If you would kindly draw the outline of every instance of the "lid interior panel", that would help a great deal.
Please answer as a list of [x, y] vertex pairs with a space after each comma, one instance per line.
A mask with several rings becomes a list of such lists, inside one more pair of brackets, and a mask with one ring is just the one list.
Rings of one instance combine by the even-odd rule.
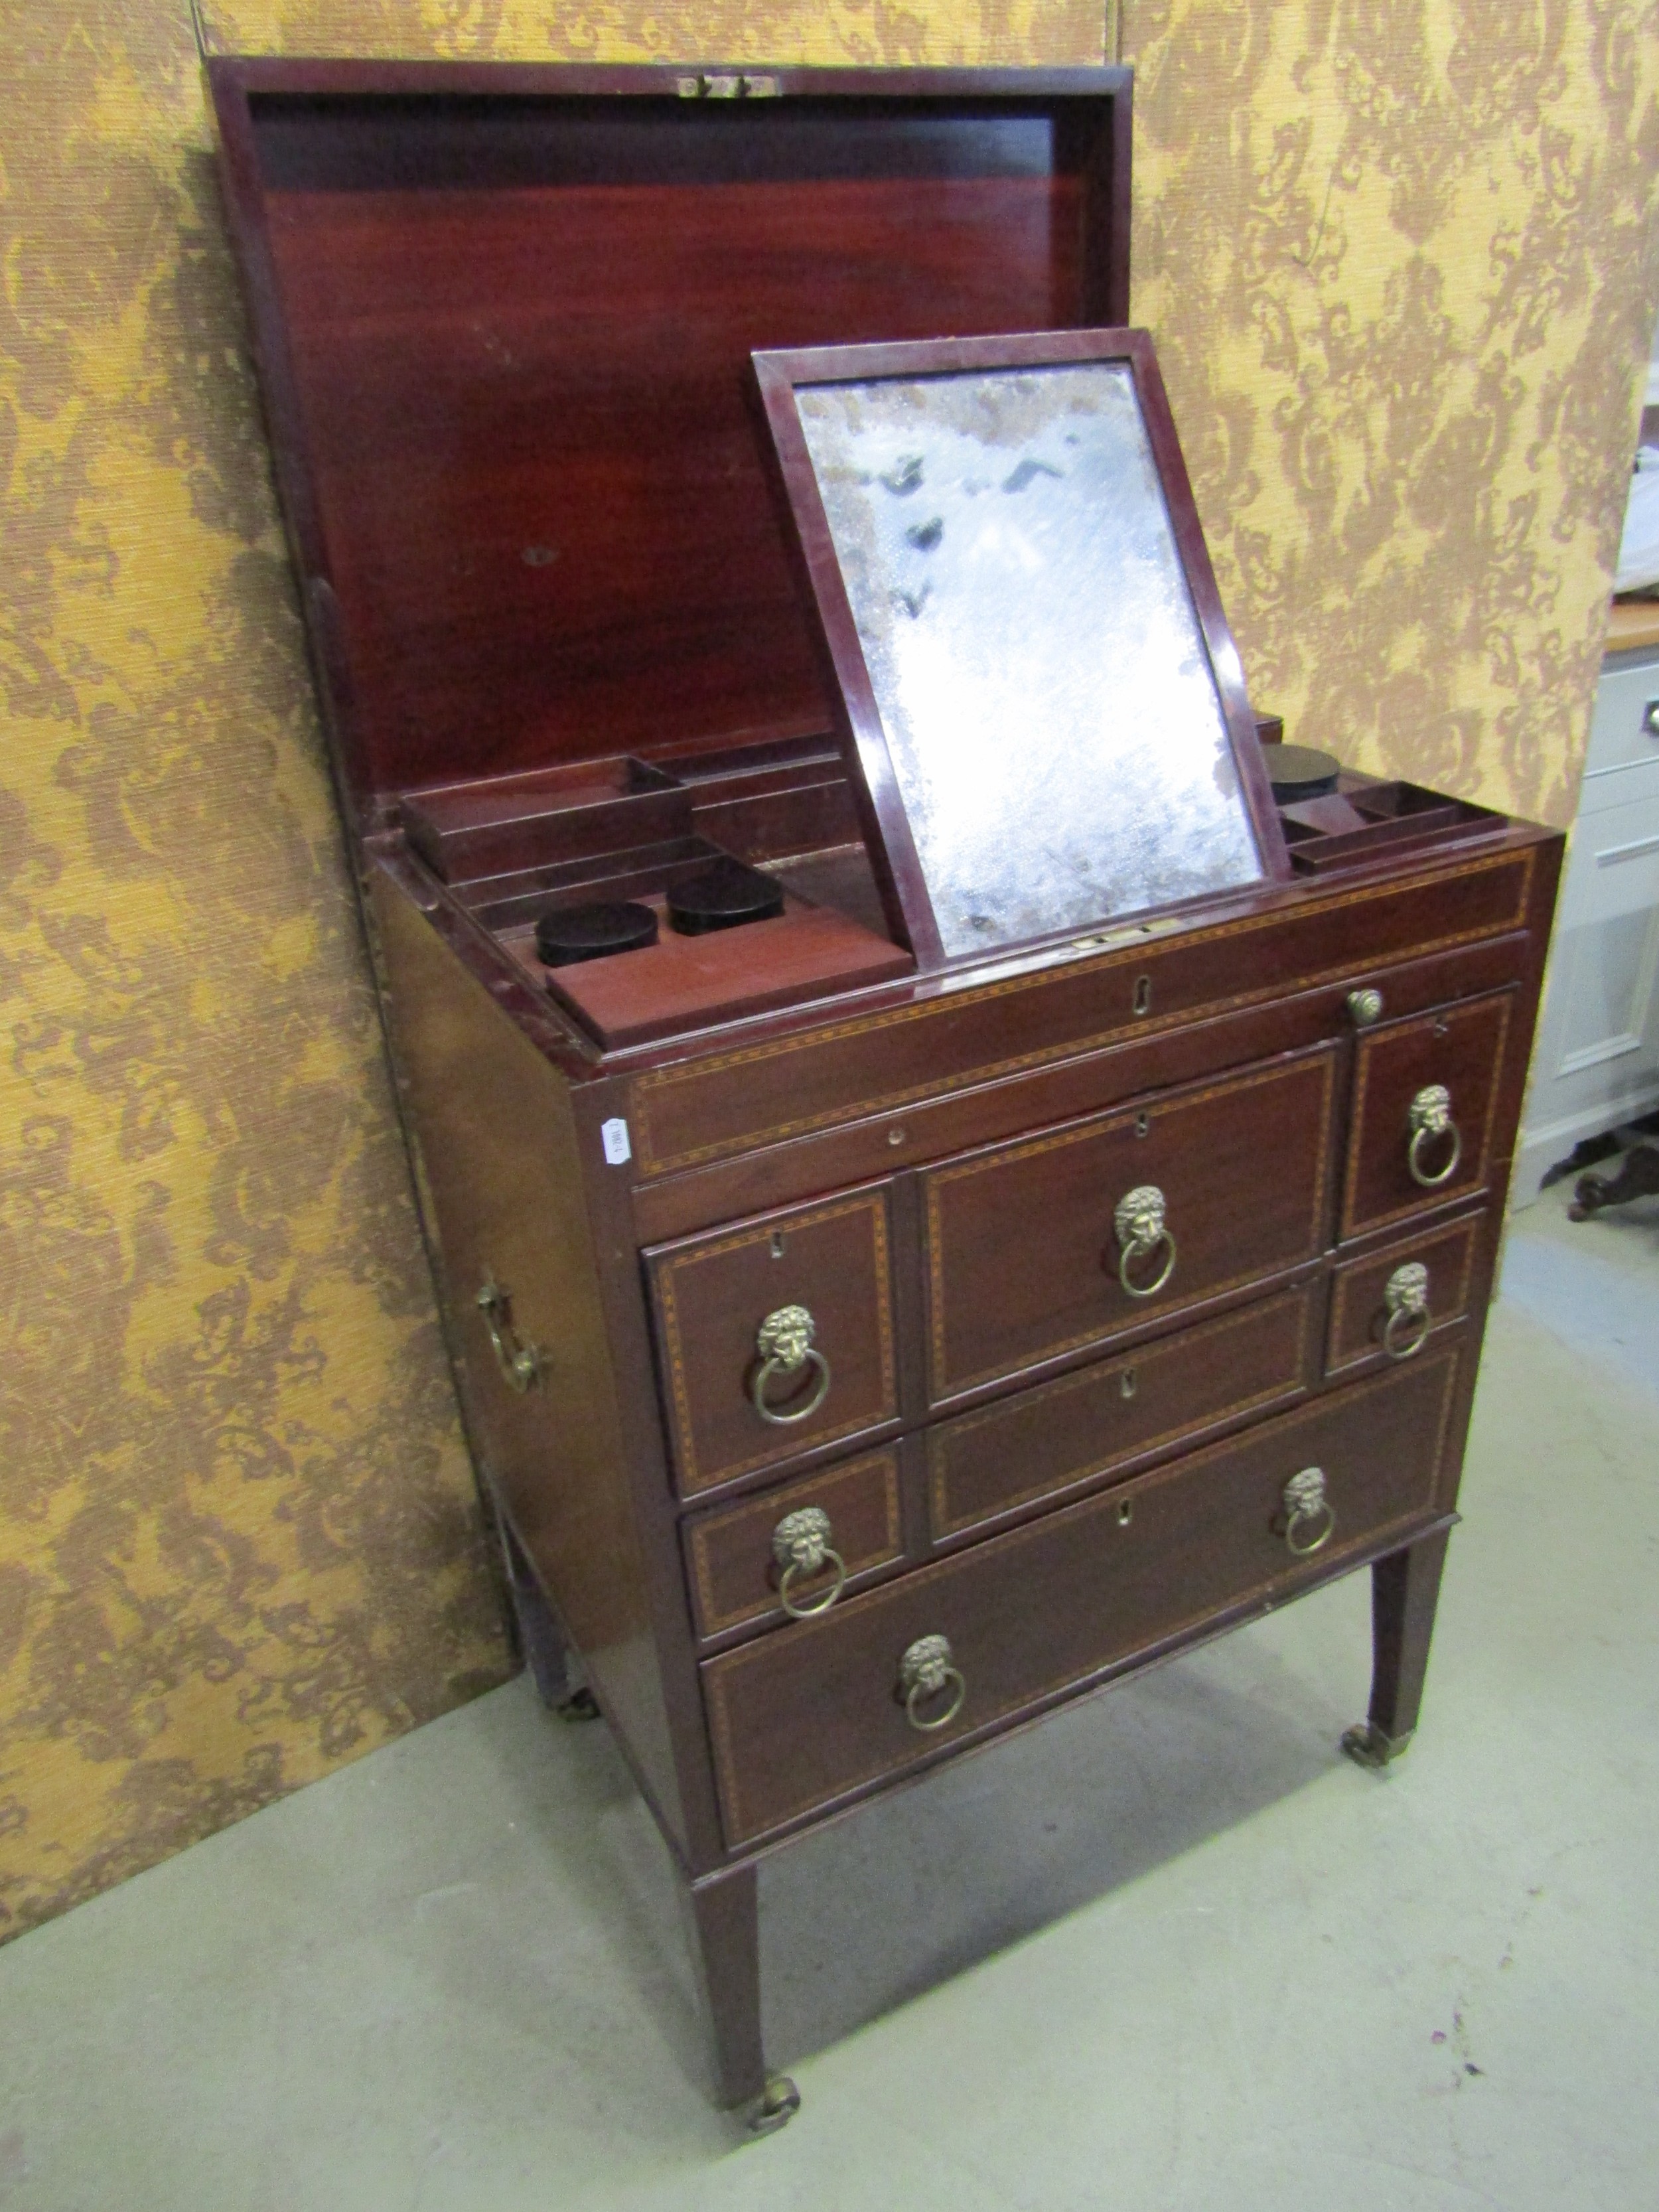
[[1067, 326], [1089, 320], [1124, 279], [1108, 232], [1112, 105], [1109, 90], [1020, 99], [805, 97], [731, 104], [665, 99], [654, 96], [374, 96], [254, 91], [249, 105], [270, 284], [264, 312], [278, 318], [297, 438], [310, 561], [333, 585], [356, 799], [600, 755], [641, 754], [830, 727], [822, 678], [769, 494], [746, 384], [751, 349]]

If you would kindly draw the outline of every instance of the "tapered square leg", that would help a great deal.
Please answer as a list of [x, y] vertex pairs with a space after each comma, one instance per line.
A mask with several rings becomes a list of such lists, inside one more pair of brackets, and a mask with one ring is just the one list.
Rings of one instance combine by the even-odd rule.
[[502, 1553], [519, 1640], [528, 1668], [544, 1704], [564, 1712], [580, 1699], [584, 1708], [571, 1717], [598, 1716], [590, 1694], [573, 1683], [566, 1644], [533, 1571], [506, 1521], [501, 1523]]
[[1372, 1571], [1373, 1675], [1368, 1722], [1345, 1733], [1341, 1747], [1358, 1764], [1381, 1769], [1407, 1748], [1418, 1721], [1442, 1574], [1449, 1531], [1442, 1530], [1374, 1563]]
[[783, 2124], [799, 2106], [799, 2094], [786, 2077], [767, 2080], [761, 2033], [757, 1871], [751, 1863], [688, 1885], [684, 1891], [693, 1953], [699, 1971], [713, 2041], [719, 2102], [726, 2108], [750, 2106], [749, 2124], [752, 2132], [764, 2133]]

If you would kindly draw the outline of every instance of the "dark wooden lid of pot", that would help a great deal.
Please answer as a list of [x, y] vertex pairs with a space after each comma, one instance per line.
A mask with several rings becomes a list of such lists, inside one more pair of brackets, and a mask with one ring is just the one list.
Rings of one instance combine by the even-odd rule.
[[568, 966], [655, 945], [659, 936], [657, 915], [649, 906], [629, 902], [596, 902], [550, 909], [538, 919], [535, 933], [538, 956], [547, 967]]
[[1335, 791], [1341, 764], [1334, 757], [1311, 748], [1281, 744], [1263, 748], [1263, 757], [1267, 767], [1274, 800], [1285, 804]]
[[737, 927], [781, 915], [784, 901], [782, 890], [774, 878], [735, 861], [724, 861], [702, 873], [673, 884], [667, 893], [672, 927], [683, 935], [696, 935]]

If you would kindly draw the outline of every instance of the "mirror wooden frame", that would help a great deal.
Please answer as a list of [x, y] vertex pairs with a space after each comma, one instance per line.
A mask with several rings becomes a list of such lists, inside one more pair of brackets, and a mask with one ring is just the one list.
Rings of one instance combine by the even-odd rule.
[[826, 678], [889, 927], [925, 972], [985, 964], [1079, 939], [1079, 924], [952, 956], [945, 948], [801, 418], [798, 394], [805, 388], [1023, 368], [1124, 363], [1130, 371], [1179, 562], [1204, 644], [1262, 875], [1253, 882], [1097, 918], [1098, 927], [1115, 928], [1153, 915], [1176, 914], [1284, 882], [1292, 872], [1246, 691], [1239, 655], [1223, 609], [1151, 337], [1142, 329], [1103, 329], [759, 352], [751, 356], [757, 398], [769, 434], [774, 490], [824, 662]]

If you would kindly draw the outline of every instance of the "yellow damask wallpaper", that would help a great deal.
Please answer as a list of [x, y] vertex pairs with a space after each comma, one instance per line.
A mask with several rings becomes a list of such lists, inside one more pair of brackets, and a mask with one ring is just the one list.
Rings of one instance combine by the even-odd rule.
[[[502, 1678], [507, 1662], [323, 769], [221, 218], [187, 0], [0, 0], [0, 1933], [15, 1932]], [[1571, 814], [1656, 285], [1659, 9], [1587, 0], [1344, 7], [1335, 0], [1127, 0], [1118, 15], [1062, 0], [542, 7], [489, 0], [204, 0], [206, 33], [222, 51], [902, 62], [1090, 61], [1118, 47], [1139, 65], [1135, 314], [1155, 331], [1252, 690], [1308, 738], [1560, 820]]]
[[1125, 0], [1123, 57], [1138, 64], [1134, 316], [1155, 331], [1221, 586], [1256, 700], [1285, 714], [1291, 738], [1558, 824], [1571, 819], [1659, 288], [1659, 8], [1620, 0], [1390, 0], [1390, 4]]

